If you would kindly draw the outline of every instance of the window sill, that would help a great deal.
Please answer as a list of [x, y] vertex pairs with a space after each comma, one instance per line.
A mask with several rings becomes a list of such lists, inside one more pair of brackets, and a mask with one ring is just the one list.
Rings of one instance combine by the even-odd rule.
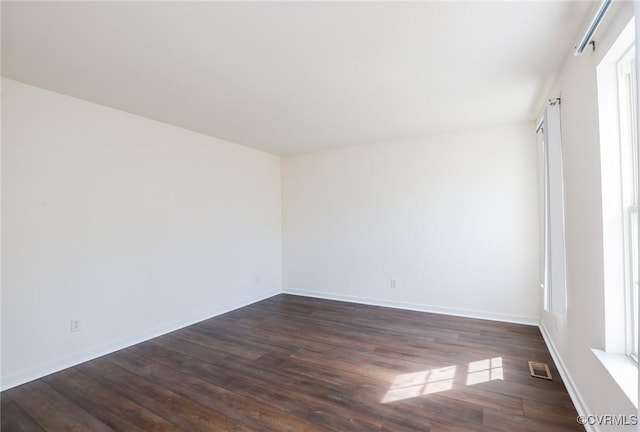
[[638, 408], [638, 365], [626, 355], [606, 352], [598, 349], [591, 349], [594, 354], [602, 364], [635, 407]]

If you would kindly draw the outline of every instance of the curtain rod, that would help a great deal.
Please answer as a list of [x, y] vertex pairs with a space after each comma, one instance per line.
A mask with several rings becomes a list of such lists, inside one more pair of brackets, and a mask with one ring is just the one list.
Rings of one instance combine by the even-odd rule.
[[614, 0], [603, 0], [598, 9], [596, 13], [592, 19], [589, 25], [582, 38], [576, 47], [575, 56], [578, 56], [582, 54], [587, 46], [592, 42], [594, 35], [602, 21], [613, 1]]

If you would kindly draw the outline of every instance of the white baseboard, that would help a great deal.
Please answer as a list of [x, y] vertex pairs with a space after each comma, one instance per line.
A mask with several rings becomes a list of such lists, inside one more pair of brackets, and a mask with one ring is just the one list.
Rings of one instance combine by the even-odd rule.
[[289, 288], [285, 287], [282, 293], [309, 297], [318, 298], [356, 303], [400, 309], [441, 314], [480, 319], [521, 324], [535, 326], [539, 326], [539, 319], [535, 317], [520, 316], [505, 314], [492, 313], [462, 309], [444, 307], [412, 303], [408, 303], [363, 297], [348, 296], [330, 293], [308, 291]]
[[35, 368], [23, 371], [3, 378], [0, 386], [0, 390], [4, 391], [17, 386], [82, 363], [157, 337], [202, 321], [237, 309], [282, 293], [280, 290], [275, 290], [219, 308], [181, 320], [173, 322], [151, 330], [129, 337], [124, 338], [96, 347], [91, 348], [62, 358], [53, 359]]
[[[541, 321], [539, 327], [544, 340], [549, 351], [555, 363], [571, 399], [579, 415], [586, 415], [590, 413], [573, 380], [570, 375], [545, 326], [543, 321]], [[595, 425], [584, 424], [586, 432], [600, 432], [600, 429]]]

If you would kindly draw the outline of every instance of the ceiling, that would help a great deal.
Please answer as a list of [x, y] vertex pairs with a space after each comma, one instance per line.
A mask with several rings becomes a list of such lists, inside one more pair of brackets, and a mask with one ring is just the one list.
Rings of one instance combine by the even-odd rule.
[[577, 41], [594, 8], [594, 3], [578, 1], [420, 2], [28, 2], [2, 2], [2, 76], [277, 154], [292, 154], [349, 145], [413, 138], [440, 132], [535, 120], [555, 75]]

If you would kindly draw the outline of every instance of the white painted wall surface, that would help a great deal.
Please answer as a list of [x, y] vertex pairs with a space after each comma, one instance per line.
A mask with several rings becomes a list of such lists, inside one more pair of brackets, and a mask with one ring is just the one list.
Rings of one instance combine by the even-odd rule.
[[[280, 158], [182, 129], [9, 80], [2, 79], [2, 387], [7, 388], [76, 363], [280, 292], [281, 288], [281, 245]], [[70, 333], [70, 319], [80, 320], [80, 332]]]
[[[557, 316], [542, 312], [542, 326], [556, 354], [569, 377], [569, 386], [574, 388], [578, 403], [578, 409], [589, 415], [625, 414], [632, 415], [637, 411], [590, 350], [594, 348], [605, 349], [603, 237], [602, 200], [600, 145], [596, 67], [633, 15], [633, 4], [629, 2], [614, 3], [596, 38], [597, 51], [592, 52], [590, 46], [582, 56], [576, 57], [570, 53], [549, 97], [562, 97], [561, 111], [565, 205], [567, 304], [567, 316]], [[636, 426], [603, 426], [598, 430], [615, 431], [636, 430]]]
[[[352, 147], [282, 158], [283, 199], [283, 268], [284, 290], [290, 292], [424, 310], [536, 323], [541, 303], [539, 283], [539, 228], [537, 158], [534, 124], [516, 124], [502, 127], [435, 136], [418, 140]], [[391, 287], [391, 278], [396, 280], [396, 288]]]

